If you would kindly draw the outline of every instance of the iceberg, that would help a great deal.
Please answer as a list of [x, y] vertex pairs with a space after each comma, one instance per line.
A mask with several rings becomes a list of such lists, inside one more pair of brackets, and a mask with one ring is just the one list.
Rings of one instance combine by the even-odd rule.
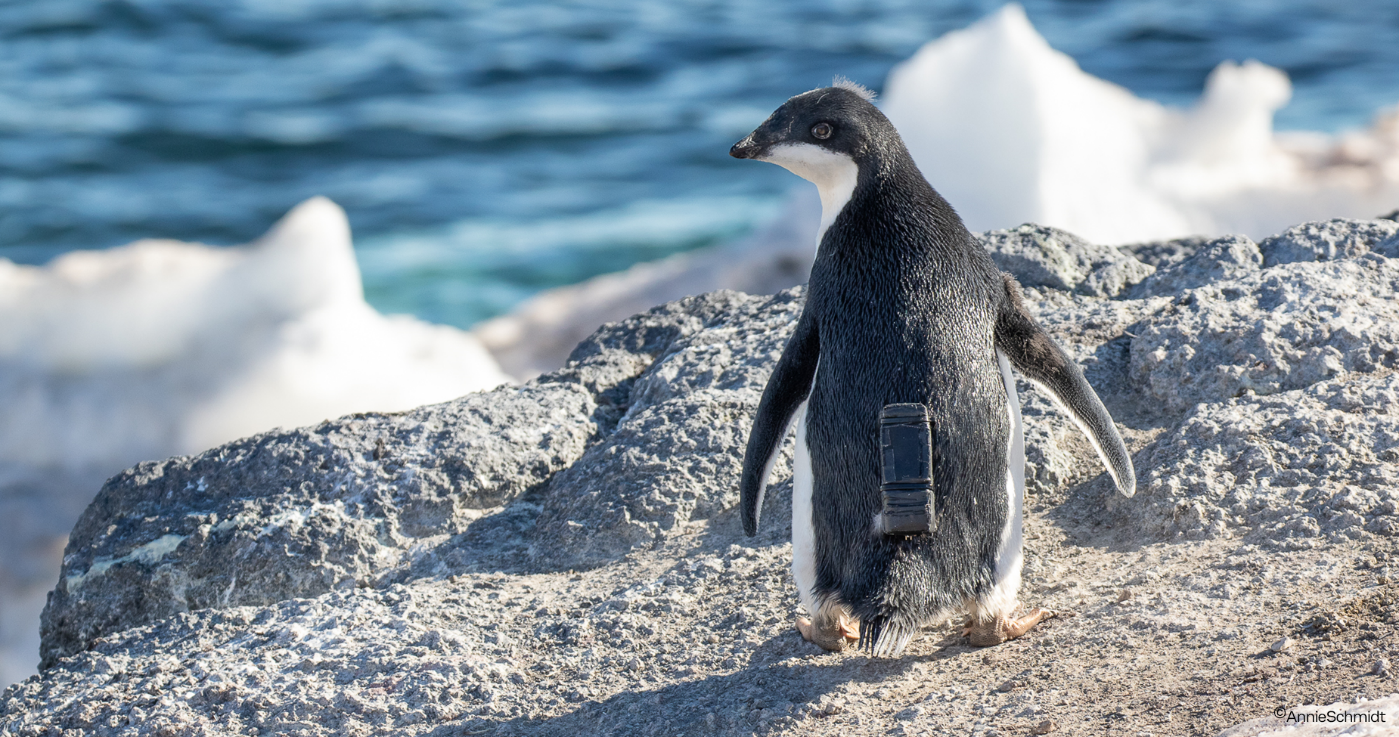
[[147, 240], [108, 250], [70, 252], [41, 267], [19, 266], [0, 258], [0, 406], [0, 464], [71, 468], [98, 465], [116, 470], [138, 460], [193, 452], [271, 428], [304, 425], [358, 411], [393, 411], [446, 400], [509, 380], [472, 334], [406, 317], [381, 315], [365, 302], [345, 213], [327, 198], [313, 198], [296, 207], [258, 241], [245, 247], [223, 248], [164, 240]]
[[982, 21], [931, 42], [889, 73], [882, 108], [898, 129], [926, 177], [953, 204], [973, 231], [1006, 228], [1029, 222], [1063, 228], [1099, 243], [1119, 244], [1197, 235], [1247, 234], [1257, 240], [1298, 222], [1339, 217], [1368, 218], [1399, 208], [1399, 108], [1382, 113], [1371, 129], [1334, 137], [1318, 133], [1274, 133], [1273, 114], [1291, 98], [1291, 83], [1282, 71], [1254, 61], [1221, 63], [1209, 76], [1199, 102], [1188, 110], [1171, 109], [1083, 72], [1072, 58], [1051, 48], [1017, 4], [1009, 4]]
[[104, 466], [114, 471], [139, 460], [193, 452], [271, 428], [304, 425], [358, 411], [393, 411], [446, 400], [509, 380], [472, 334], [403, 316], [382, 316], [365, 302], [345, 213], [327, 198], [313, 198], [296, 207], [259, 240], [245, 247], [222, 248], [164, 240], [146, 240], [110, 250], [70, 252], [41, 267], [21, 266], [0, 258], [0, 406], [0, 464], [65, 468]]

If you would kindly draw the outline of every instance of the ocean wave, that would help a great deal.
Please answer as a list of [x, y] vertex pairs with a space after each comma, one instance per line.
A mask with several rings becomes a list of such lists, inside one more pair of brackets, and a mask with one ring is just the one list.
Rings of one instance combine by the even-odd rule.
[[507, 218], [479, 218], [461, 221], [449, 227], [366, 239], [357, 248], [370, 301], [381, 307], [446, 323], [459, 314], [502, 314], [539, 290], [569, 285], [586, 278], [624, 270], [630, 265], [729, 241], [772, 218], [781, 202], [766, 198], [717, 196], [679, 200], [642, 200], [621, 207], [572, 216], [559, 216], [523, 221]]

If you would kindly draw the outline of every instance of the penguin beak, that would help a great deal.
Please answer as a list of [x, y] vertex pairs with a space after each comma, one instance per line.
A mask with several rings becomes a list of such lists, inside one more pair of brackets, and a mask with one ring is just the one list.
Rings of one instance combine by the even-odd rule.
[[761, 148], [754, 140], [753, 133], [749, 135], [732, 146], [729, 153], [731, 157], [742, 159], [758, 159]]

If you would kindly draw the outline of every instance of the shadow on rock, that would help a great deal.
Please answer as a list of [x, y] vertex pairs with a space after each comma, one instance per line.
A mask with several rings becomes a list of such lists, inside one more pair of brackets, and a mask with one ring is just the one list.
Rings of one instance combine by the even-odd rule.
[[923, 658], [876, 660], [860, 655], [847, 655], [834, 662], [810, 663], [802, 655], [814, 646], [803, 643], [794, 631], [765, 640], [752, 654], [749, 666], [733, 673], [705, 677], [652, 690], [623, 692], [603, 701], [583, 703], [572, 713], [544, 720], [520, 719], [502, 722], [478, 720], [446, 726], [432, 733], [436, 736], [482, 734], [526, 737], [549, 735], [608, 735], [618, 737], [634, 735], [762, 735], [786, 733], [798, 720], [820, 719], [835, 713], [837, 708], [823, 704], [823, 697], [852, 682], [875, 683], [901, 675], [916, 663], [950, 657], [939, 652]]

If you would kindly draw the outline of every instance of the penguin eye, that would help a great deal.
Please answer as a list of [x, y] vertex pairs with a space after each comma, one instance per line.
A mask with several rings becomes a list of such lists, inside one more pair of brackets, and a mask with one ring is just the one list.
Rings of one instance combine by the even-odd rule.
[[830, 138], [833, 133], [833, 128], [829, 123], [821, 122], [813, 126], [811, 130], [812, 135], [819, 140], [825, 140]]

